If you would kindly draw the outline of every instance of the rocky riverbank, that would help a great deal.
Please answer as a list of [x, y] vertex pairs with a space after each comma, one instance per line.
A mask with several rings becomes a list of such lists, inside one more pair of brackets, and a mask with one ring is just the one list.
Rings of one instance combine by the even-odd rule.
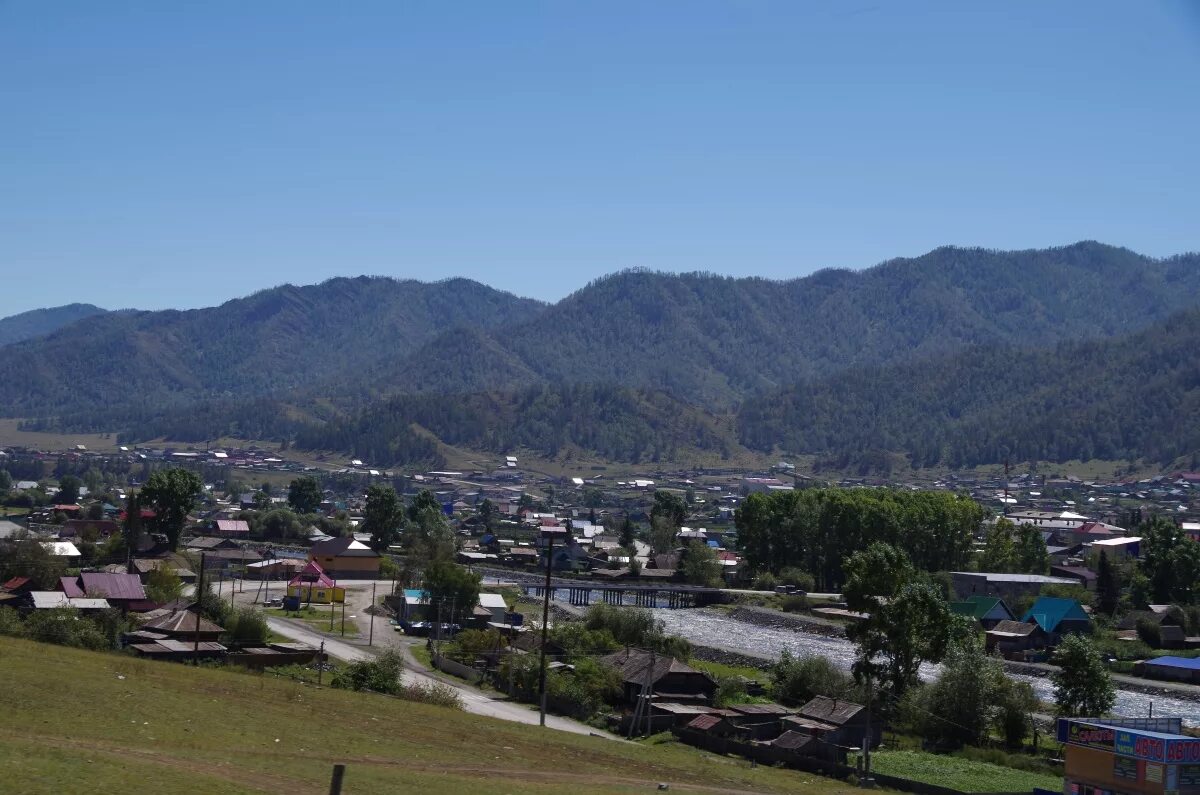
[[829, 620], [807, 615], [788, 613], [768, 608], [749, 606], [737, 606], [729, 613], [729, 617], [740, 622], [776, 629], [796, 630], [831, 638], [845, 638], [845, 632], [842, 626]]

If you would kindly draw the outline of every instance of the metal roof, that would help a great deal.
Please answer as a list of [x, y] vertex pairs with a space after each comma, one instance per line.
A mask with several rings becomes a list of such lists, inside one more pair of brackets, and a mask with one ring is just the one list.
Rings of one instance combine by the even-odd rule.
[[143, 600], [147, 598], [142, 584], [137, 575], [93, 572], [85, 572], [80, 575], [84, 594], [95, 594], [102, 595], [110, 599], [131, 600]]

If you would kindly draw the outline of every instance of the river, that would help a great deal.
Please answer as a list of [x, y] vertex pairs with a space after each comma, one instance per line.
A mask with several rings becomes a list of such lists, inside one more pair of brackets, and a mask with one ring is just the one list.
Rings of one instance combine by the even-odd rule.
[[[788, 630], [757, 626], [730, 618], [721, 611], [707, 609], [653, 609], [655, 616], [662, 621], [668, 633], [683, 637], [695, 644], [744, 653], [753, 656], [778, 657], [785, 648], [798, 655], [820, 655], [828, 658], [844, 670], [849, 670], [854, 659], [854, 646], [844, 638], [831, 638], [796, 630]], [[1200, 726], [1200, 704], [1163, 695], [1152, 695], [1118, 689], [1114, 714], [1130, 717], [1142, 717], [1148, 714], [1152, 701], [1155, 716], [1179, 716], [1187, 726]], [[1049, 679], [1018, 674], [1010, 674], [1013, 678], [1030, 683], [1041, 700], [1050, 702], [1054, 700], [1053, 688]], [[927, 679], [936, 676], [938, 666], [922, 665], [921, 676]]]

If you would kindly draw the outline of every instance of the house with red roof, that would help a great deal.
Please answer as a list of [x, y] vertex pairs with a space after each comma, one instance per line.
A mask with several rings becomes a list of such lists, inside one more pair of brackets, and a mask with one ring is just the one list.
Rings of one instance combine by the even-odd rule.
[[288, 597], [298, 597], [302, 602], [327, 604], [331, 602], [345, 602], [345, 589], [336, 583], [315, 560], [310, 560], [287, 585], [287, 593]]

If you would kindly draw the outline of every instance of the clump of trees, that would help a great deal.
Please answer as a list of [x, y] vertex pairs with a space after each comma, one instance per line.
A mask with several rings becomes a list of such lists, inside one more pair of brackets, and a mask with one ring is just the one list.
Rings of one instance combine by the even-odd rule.
[[855, 552], [879, 541], [902, 549], [915, 567], [925, 571], [945, 571], [963, 567], [969, 558], [973, 537], [984, 516], [983, 508], [971, 499], [946, 492], [911, 492], [884, 488], [870, 489], [817, 488], [748, 496], [734, 515], [739, 539], [750, 570], [777, 572], [793, 566], [813, 575], [817, 588], [834, 591], [846, 580], [845, 561]]
[[1051, 675], [1059, 715], [1065, 717], [1090, 716], [1101, 716], [1109, 713], [1115, 704], [1115, 688], [1101, 655], [1089, 638], [1076, 634], [1069, 634], [1059, 644], [1051, 658], [1051, 663], [1058, 667]]

